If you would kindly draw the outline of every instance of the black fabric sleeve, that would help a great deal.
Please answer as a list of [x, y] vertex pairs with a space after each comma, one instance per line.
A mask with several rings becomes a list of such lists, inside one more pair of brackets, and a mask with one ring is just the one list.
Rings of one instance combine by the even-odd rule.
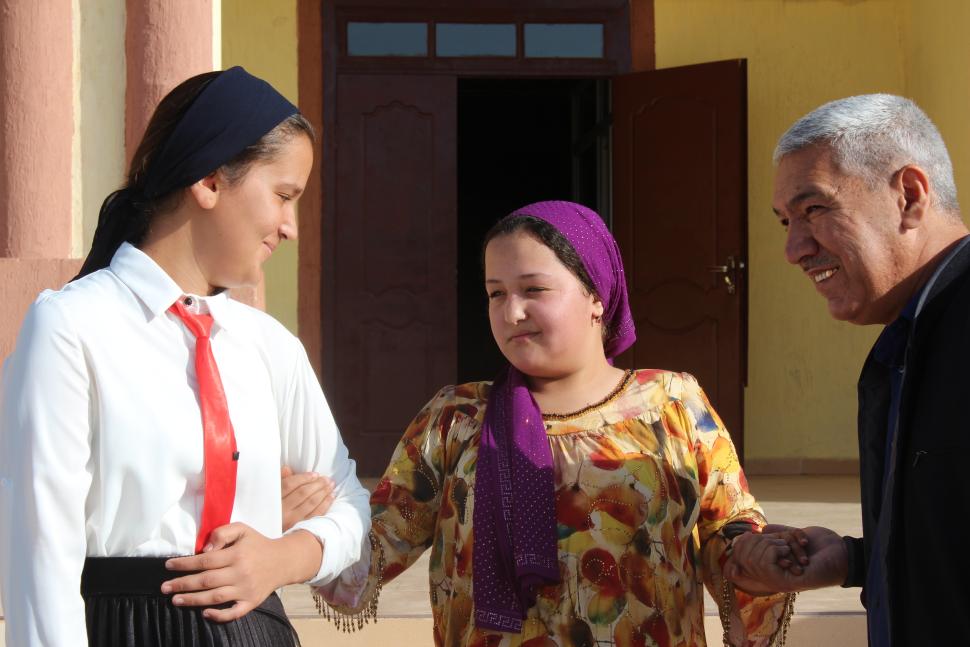
[[847, 536], [843, 536], [843, 541], [847, 551], [848, 560], [847, 565], [847, 574], [845, 579], [841, 586], [844, 588], [855, 587], [862, 587], [865, 581], [866, 567], [863, 539]]

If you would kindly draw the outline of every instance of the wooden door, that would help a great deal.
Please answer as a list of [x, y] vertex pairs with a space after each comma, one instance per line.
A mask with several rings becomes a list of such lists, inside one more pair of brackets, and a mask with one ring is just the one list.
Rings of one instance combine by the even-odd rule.
[[628, 366], [661, 368], [691, 372], [699, 380], [730, 431], [739, 452], [743, 454], [743, 388], [746, 377], [746, 320], [747, 300], [746, 265], [746, 65], [743, 59], [617, 76], [613, 83], [614, 231], [624, 257], [638, 341], [617, 363]]
[[332, 291], [326, 318], [335, 344], [325, 350], [331, 366], [325, 387], [341, 431], [362, 476], [381, 475], [408, 422], [441, 386], [454, 383], [457, 369], [456, 282], [456, 80], [453, 76], [344, 74], [338, 76], [336, 120], [331, 135], [336, 143], [333, 227], [333, 269], [324, 290]]

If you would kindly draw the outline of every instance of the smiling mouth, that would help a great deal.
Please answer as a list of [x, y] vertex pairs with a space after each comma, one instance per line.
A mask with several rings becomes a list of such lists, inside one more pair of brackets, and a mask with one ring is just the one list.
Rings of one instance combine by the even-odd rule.
[[811, 277], [815, 284], [821, 283], [827, 280], [833, 276], [838, 272], [840, 268], [837, 267], [827, 270], [811, 275]]

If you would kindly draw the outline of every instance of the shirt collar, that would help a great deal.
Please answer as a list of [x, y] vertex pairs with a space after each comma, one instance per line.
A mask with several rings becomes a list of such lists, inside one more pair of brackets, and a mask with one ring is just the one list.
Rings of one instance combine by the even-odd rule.
[[927, 292], [931, 284], [929, 283], [909, 300], [897, 319], [904, 319], [911, 323], [916, 318], [923, 295]]
[[875, 360], [889, 368], [897, 368], [903, 365], [905, 356], [905, 351], [914, 318], [916, 314], [920, 297], [923, 291], [921, 291], [912, 297], [897, 318], [883, 329], [873, 347], [873, 356]]
[[946, 267], [954, 258], [970, 241], [970, 236], [965, 236], [958, 242], [937, 267], [926, 284], [923, 290], [921, 290], [918, 302], [914, 308], [913, 319], [921, 312], [926, 300], [930, 293], [931, 289]]
[[152, 258], [126, 241], [119, 248], [111, 260], [110, 269], [142, 302], [153, 316], [161, 315], [177, 300], [183, 295], [183, 291]]
[[230, 294], [229, 290], [225, 290], [217, 294], [202, 299], [208, 305], [209, 311], [216, 325], [223, 329], [227, 329], [231, 327], [232, 315], [229, 293]]
[[[163, 315], [182, 295], [187, 295], [170, 276], [149, 256], [126, 241], [119, 248], [111, 260], [110, 269], [142, 302], [153, 316]], [[227, 329], [230, 327], [231, 313], [227, 290], [212, 296], [188, 295], [205, 303], [206, 308], [218, 327]]]

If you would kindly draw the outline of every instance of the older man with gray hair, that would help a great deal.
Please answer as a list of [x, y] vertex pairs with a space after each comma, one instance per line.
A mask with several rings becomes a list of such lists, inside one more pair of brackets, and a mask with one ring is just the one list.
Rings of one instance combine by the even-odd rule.
[[779, 559], [791, 558], [788, 547], [771, 535], [736, 538], [729, 572], [737, 585], [750, 591], [797, 590], [833, 585], [860, 586], [867, 610], [869, 642], [871, 646], [970, 644], [970, 569], [961, 557], [966, 544], [958, 523], [960, 502], [970, 502], [970, 477], [964, 467], [970, 456], [970, 426], [967, 422], [970, 384], [970, 238], [960, 215], [951, 162], [941, 135], [925, 113], [910, 100], [884, 93], [844, 98], [822, 106], [800, 119], [781, 137], [775, 152], [774, 212], [786, 232], [786, 260], [800, 268], [825, 300], [832, 318], [861, 325], [880, 324], [885, 326], [864, 364], [858, 386], [858, 426], [864, 538], [839, 537], [831, 530], [815, 527], [795, 532], [805, 543], [804, 574], [796, 575], [775, 565]]

